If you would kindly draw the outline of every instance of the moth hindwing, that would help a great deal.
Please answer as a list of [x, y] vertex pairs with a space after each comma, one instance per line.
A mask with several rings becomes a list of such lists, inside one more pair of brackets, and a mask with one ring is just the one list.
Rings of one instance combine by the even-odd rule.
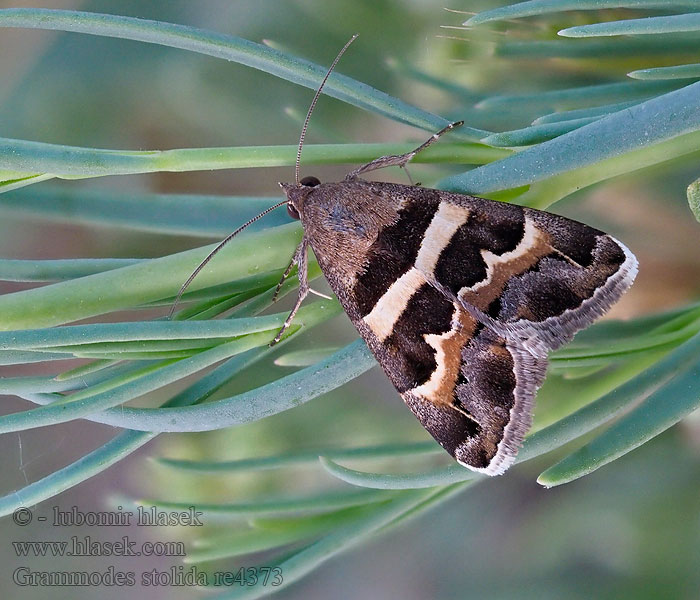
[[[410, 409], [434, 438], [462, 465], [492, 475], [503, 473], [513, 462], [531, 422], [534, 397], [546, 374], [547, 352], [560, 346], [606, 311], [630, 286], [638, 270], [635, 257], [621, 242], [594, 228], [550, 213], [469, 196], [413, 186], [359, 180], [357, 174], [371, 169], [361, 167], [339, 183], [320, 183], [316, 178], [305, 178], [298, 184], [283, 184], [290, 214], [301, 219], [305, 234], [295, 257], [301, 282], [297, 307], [307, 292], [305, 254], [310, 244], [325, 276], [354, 325]], [[369, 164], [382, 166], [394, 157], [384, 157]]]

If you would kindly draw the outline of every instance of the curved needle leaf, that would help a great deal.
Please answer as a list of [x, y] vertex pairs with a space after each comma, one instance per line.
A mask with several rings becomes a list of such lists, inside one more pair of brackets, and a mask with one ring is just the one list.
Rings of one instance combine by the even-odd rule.
[[[15, 27], [57, 30], [134, 40], [182, 49], [227, 60], [258, 69], [294, 83], [316, 90], [327, 68], [264, 45], [255, 43], [238, 37], [181, 25], [121, 16], [74, 11], [27, 8], [0, 9], [0, 27]], [[324, 89], [324, 93], [350, 104], [429, 131], [437, 131], [449, 123], [446, 119], [420, 109], [340, 73], [334, 71]], [[478, 139], [483, 132], [465, 127], [453, 134], [461, 139]]]
[[[661, 57], [668, 57], [678, 55], [696, 56], [700, 41], [697, 36], [690, 34], [677, 34], [673, 36], [647, 36], [640, 38], [629, 36], [614, 39], [609, 37], [597, 38], [574, 43], [568, 38], [560, 38], [552, 40], [512, 42], [500, 42], [493, 47], [493, 56], [501, 59], [534, 61], [545, 59], [580, 59], [599, 60], [602, 56], [613, 57], [617, 60], [630, 59], [636, 62], [643, 58], [653, 61]], [[615, 102], [611, 97], [607, 102]], [[602, 65], [609, 63], [603, 61]]]
[[612, 114], [570, 132], [504, 159], [443, 180], [440, 185], [444, 189], [474, 194], [480, 194], [518, 187], [599, 162], [700, 129], [700, 82], [698, 82]]
[[559, 31], [557, 35], [575, 38], [605, 36], [651, 34], [658, 34], [700, 31], [700, 13], [690, 13], [688, 14], [650, 17], [639, 19], [631, 19], [592, 24], [567, 28]]
[[169, 362], [146, 369], [135, 377], [129, 377], [124, 381], [112, 380], [103, 391], [99, 385], [73, 394], [48, 405], [0, 416], [0, 433], [24, 430], [68, 421], [99, 412], [173, 383], [234, 355], [271, 342], [275, 335], [275, 330], [263, 333], [252, 334], [174, 362]]
[[288, 313], [284, 312], [271, 315], [223, 320], [191, 321], [150, 321], [106, 323], [66, 326], [47, 329], [37, 329], [7, 332], [0, 331], [0, 350], [12, 349], [31, 350], [61, 346], [76, 346], [106, 342], [119, 342], [161, 340], [215, 340], [219, 338], [228, 338], [277, 329], [281, 327]]
[[693, 1], [667, 0], [528, 0], [526, 1], [481, 12], [467, 20], [464, 25], [475, 25], [491, 21], [503, 20], [575, 10], [598, 10], [608, 8], [647, 8], [666, 9], [680, 7], [697, 8], [697, 4]]
[[652, 68], [636, 70], [628, 73], [628, 76], [635, 79], [648, 80], [675, 79], [683, 79], [700, 78], [700, 64], [696, 63], [694, 64], [688, 64], [665, 67]]
[[140, 263], [149, 259], [69, 259], [47, 260], [34, 260], [0, 259], [0, 280], [20, 282], [44, 282], [68, 280], [86, 276]]
[[[16, 431], [63, 422], [92, 415], [180, 380], [224, 359], [270, 343], [277, 333], [277, 327], [267, 331], [249, 334], [179, 360], [150, 365], [120, 378], [113, 378], [99, 385], [75, 392], [48, 405], [0, 417], [0, 432]], [[177, 419], [170, 411], [178, 412], [181, 408], [139, 409], [128, 409], [123, 407], [110, 414], [94, 416], [93, 420], [120, 426], [126, 426], [131, 429], [158, 431], [148, 427], [149, 418], [160, 411], [167, 413], [176, 425]], [[305, 325], [312, 326], [339, 312], [339, 306], [334, 302], [320, 301], [301, 308], [285, 339]], [[325, 373], [310, 389], [320, 390], [316, 395], [335, 388], [342, 383], [328, 382], [328, 377]], [[141, 413], [144, 420], [140, 426], [132, 426], [133, 412]], [[211, 421], [206, 430], [226, 427], [226, 421]], [[208, 412], [211, 408], [197, 407]], [[353, 371], [356, 375], [364, 371]], [[329, 367], [328, 372], [333, 373], [333, 369]], [[248, 395], [255, 396], [255, 390]], [[229, 402], [222, 401], [226, 407]], [[289, 391], [284, 397], [290, 397]]]
[[192, 504], [196, 504], [197, 509], [207, 513], [228, 516], [242, 516], [283, 515], [297, 513], [306, 513], [310, 514], [343, 508], [353, 507], [386, 500], [395, 496], [390, 492], [365, 489], [315, 495], [304, 497], [288, 497], [272, 499], [265, 497], [253, 501], [224, 504], [209, 504], [198, 502], [177, 502], [149, 499], [138, 501], [139, 504], [152, 505], [170, 511], [176, 511], [187, 510]]
[[577, 109], [552, 113], [539, 117], [533, 121], [533, 125], [537, 125], [577, 119], [583, 118], [604, 116], [632, 106], [641, 102], [639, 101], [633, 101], [611, 104], [600, 106]]
[[[247, 392], [204, 405], [154, 409], [144, 408], [122, 407], [91, 416], [91, 420], [136, 430], [165, 432], [188, 431], [210, 431], [257, 420], [293, 408], [342, 385], [363, 373], [376, 364], [372, 356], [362, 340], [356, 340], [327, 359], [304, 369]], [[225, 353], [226, 344], [214, 349]]]
[[325, 513], [284, 518], [260, 517], [251, 520], [252, 529], [238, 529], [228, 533], [216, 534], [195, 541], [195, 549], [188, 552], [183, 561], [187, 563], [217, 560], [230, 557], [237, 557], [276, 549], [294, 543], [298, 547], [301, 542], [308, 543], [322, 534], [355, 521], [368, 514], [372, 514], [376, 508], [370, 504], [362, 506], [356, 506]]
[[[623, 398], [636, 389], [643, 392], [644, 401], [598, 437], [541, 474], [537, 482], [549, 487], [569, 482], [592, 472], [631, 451], [670, 427], [700, 406], [700, 335], [684, 344], [642, 375], [616, 391]], [[641, 384], [646, 384], [646, 389], [640, 390]]]
[[71, 353], [65, 353], [38, 351], [34, 352], [28, 351], [8, 351], [0, 353], [0, 365], [7, 365], [24, 364], [60, 360], [65, 360], [75, 358]]
[[[64, 281], [48, 286], [7, 294], [0, 296], [0, 330], [26, 329], [58, 325], [174, 296], [182, 283], [214, 246], [208, 246], [69, 281]], [[268, 230], [241, 235], [231, 242], [199, 275], [192, 285], [193, 290], [228, 281], [260, 275], [260, 265], [265, 265], [267, 269], [285, 269], [300, 239], [301, 229], [298, 224], [290, 224]]]
[[389, 474], [365, 472], [344, 467], [323, 456], [318, 458], [323, 467], [331, 474], [341, 480], [354, 485], [376, 489], [393, 490], [402, 490], [426, 488], [463, 482], [485, 476], [476, 473], [456, 463], [421, 473], [403, 474]]
[[320, 347], [292, 351], [281, 355], [275, 359], [274, 364], [281, 367], [305, 367], [313, 364], [327, 357], [340, 348], [337, 346], [318, 346]]
[[531, 185], [528, 190], [518, 196], [518, 204], [543, 209], [563, 198], [586, 187], [622, 174], [629, 173], [697, 152], [700, 141], [700, 130], [653, 145], [645, 147], [570, 171], [562, 173]]
[[[4, 195], [0, 204], [1, 213], [29, 215], [55, 222], [129, 229], [175, 235], [203, 236], [221, 238], [229, 233], [239, 225], [280, 201], [282, 197], [240, 197], [219, 195], [155, 194], [128, 192], [111, 193], [103, 190], [82, 191], [73, 186], [69, 189], [57, 186], [39, 186], [34, 188], [18, 190]], [[264, 220], [251, 224], [248, 232], [288, 223], [289, 219], [284, 210], [270, 213]]]
[[[0, 497], [0, 516], [6, 515], [20, 507], [30, 507], [84, 481], [101, 472], [136, 450], [155, 437], [158, 433], [130, 431], [120, 434], [99, 448], [82, 457], [76, 461], [21, 489]], [[172, 398], [163, 406], [181, 406], [203, 401], [228, 381], [237, 373], [269, 352], [270, 348], [258, 348], [230, 359]]]
[[601, 117], [585, 117], [584, 118], [560, 121], [530, 126], [526, 128], [491, 134], [482, 140], [485, 144], [502, 147], [510, 147], [536, 144], [551, 139], [587, 124], [595, 121]]
[[[0, 166], [20, 169], [30, 172], [50, 172], [54, 176], [65, 178], [82, 178], [113, 175], [138, 174], [166, 171], [171, 172], [240, 168], [291, 166], [295, 163], [297, 147], [289, 145], [275, 146], [182, 149], [141, 151], [115, 150], [59, 145], [32, 141], [0, 138]], [[404, 153], [413, 150], [417, 144], [332, 144], [304, 146], [304, 161], [305, 165], [326, 164], [363, 163], [383, 155]], [[449, 162], [465, 164], [480, 164], [503, 157], [508, 152], [475, 143], [457, 144], [449, 143], [432, 146], [416, 156], [415, 162]], [[644, 85], [659, 84], [669, 87], [668, 82], [649, 82]], [[481, 131], [479, 138], [491, 132]]]
[[349, 448], [323, 448], [294, 452], [288, 452], [278, 455], [262, 457], [254, 457], [230, 461], [196, 461], [163, 457], [155, 459], [159, 463], [173, 468], [206, 473], [234, 473], [242, 471], [274, 469], [307, 464], [316, 464], [320, 456], [336, 460], [351, 459], [372, 459], [428, 453], [443, 452], [433, 441], [422, 442], [387, 444], [372, 446]]
[[591, 104], [601, 102], [612, 103], [634, 98], [638, 104], [644, 98], [674, 89], [680, 85], [676, 82], [662, 81], [635, 82], [625, 81], [620, 82], [600, 84], [561, 89], [548, 90], [534, 93], [492, 96], [482, 101], [476, 106], [480, 109], [491, 110], [497, 109], [501, 110], [514, 108], [521, 110], [526, 106], [538, 107], [542, 106], [569, 109], [579, 106], [589, 108]]

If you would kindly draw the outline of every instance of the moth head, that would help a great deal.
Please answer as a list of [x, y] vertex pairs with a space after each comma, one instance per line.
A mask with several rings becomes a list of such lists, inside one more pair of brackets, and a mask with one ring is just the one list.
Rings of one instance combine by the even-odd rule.
[[309, 194], [312, 188], [317, 187], [321, 183], [319, 179], [313, 176], [306, 176], [300, 180], [298, 184], [279, 183], [283, 189], [287, 198], [287, 211], [290, 217], [297, 220], [301, 219], [301, 214], [303, 210], [303, 205], [306, 198]]

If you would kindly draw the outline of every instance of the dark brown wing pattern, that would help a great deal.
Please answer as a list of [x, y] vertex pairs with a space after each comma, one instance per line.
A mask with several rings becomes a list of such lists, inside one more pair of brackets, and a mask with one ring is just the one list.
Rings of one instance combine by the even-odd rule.
[[563, 344], [607, 310], [631, 284], [637, 271], [637, 260], [623, 244], [601, 231], [553, 214], [468, 196], [409, 186], [353, 180], [337, 184], [323, 184], [305, 191], [300, 213], [306, 234], [324, 273], [345, 310], [410, 409], [434, 438], [464, 466], [490, 474], [501, 474], [513, 461], [531, 423], [534, 395], [545, 377], [547, 352]]

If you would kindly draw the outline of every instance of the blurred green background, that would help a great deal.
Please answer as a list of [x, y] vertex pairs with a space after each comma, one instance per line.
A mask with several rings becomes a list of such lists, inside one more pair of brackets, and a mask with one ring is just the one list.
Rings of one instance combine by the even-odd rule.
[[[521, 466], [361, 546], [332, 559], [301, 582], [278, 593], [278, 598], [480, 598], [697, 598], [700, 594], [700, 422], [693, 416], [626, 457], [574, 483], [549, 491], [534, 482], [551, 457]], [[61, 144], [116, 149], [158, 149], [295, 143], [312, 92], [258, 71], [174, 49], [128, 41], [56, 32], [2, 29], [0, 35], [0, 136]], [[534, 114], [481, 114], [473, 105], [484, 93], [520, 92], [613, 80], [631, 67], [620, 63], [616, 72], [597, 73], [593, 63], [577, 69], [560, 63], [510, 61], [489, 56], [488, 47], [502, 32], [478, 33], [440, 27], [459, 25], [467, 16], [444, 11], [444, 2], [371, 0], [309, 1], [237, 0], [65, 1], [43, 3], [47, 7], [103, 12], [180, 23], [263, 41], [326, 66], [353, 32], [361, 35], [339, 65], [340, 71], [430, 111], [480, 128], [503, 130], [526, 126]], [[105, 473], [37, 507], [37, 514], [48, 514], [53, 506], [105, 511], [123, 499], [143, 497], [211, 501], [331, 487], [331, 476], [309, 470], [230, 477], [177, 475], [146, 460], [161, 455], [208, 459], [269, 454], [330, 443], [358, 445], [427, 437], [376, 368], [357, 381], [294, 410], [236, 430], [202, 434], [163, 436]], [[629, 241], [643, 265], [638, 283], [615, 311], [619, 318], [675, 306], [696, 294], [700, 265], [696, 254], [698, 229], [685, 204], [685, 186], [697, 176], [697, 165], [685, 163], [671, 170], [629, 177], [587, 190], [555, 206], [553, 210], [587, 221]], [[7, 258], [117, 257], [156, 256], [204, 243], [200, 240], [50, 222], [4, 211], [0, 221], [0, 253]], [[0, 436], [2, 488], [7, 492], [45, 475], [112, 437], [114, 429], [72, 421], [58, 427]], [[141, 192], [278, 196], [277, 181], [291, 178], [291, 169], [249, 169], [113, 177], [53, 184], [72, 189], [104, 188], [126, 194]], [[425, 134], [323, 96], [312, 119], [309, 142], [421, 140]], [[67, 539], [68, 533], [34, 525], [20, 530], [8, 517], [0, 522], [2, 532], [0, 593], [5, 597], [33, 598], [94, 598], [95, 588], [18, 588], [6, 575], [28, 560], [15, 556], [10, 539]], [[99, 589], [100, 598], [189, 598], [199, 593], [186, 587], [136, 588]], [[302, 344], [339, 345], [355, 337], [350, 324], [342, 315]], [[419, 165], [412, 169], [413, 177], [428, 185], [456, 168]], [[133, 538], [192, 540], [191, 531], [145, 531], [132, 530]], [[35, 569], [76, 569], [76, 559], [34, 559]], [[498, 3], [469, 0], [448, 7], [473, 12]], [[322, 180], [342, 176], [345, 167], [315, 169]], [[269, 380], [270, 364], [261, 364], [251, 379]], [[6, 397], [7, 413], [25, 407], [23, 402]], [[115, 560], [123, 569], [139, 567], [139, 560]], [[3, 376], [32, 372], [2, 366]], [[4, 284], [3, 292], [24, 288], [24, 284]], [[111, 562], [99, 558], [91, 566], [102, 568]], [[161, 558], [161, 569], [178, 562]], [[463, 86], [457, 94], [448, 83]]]

